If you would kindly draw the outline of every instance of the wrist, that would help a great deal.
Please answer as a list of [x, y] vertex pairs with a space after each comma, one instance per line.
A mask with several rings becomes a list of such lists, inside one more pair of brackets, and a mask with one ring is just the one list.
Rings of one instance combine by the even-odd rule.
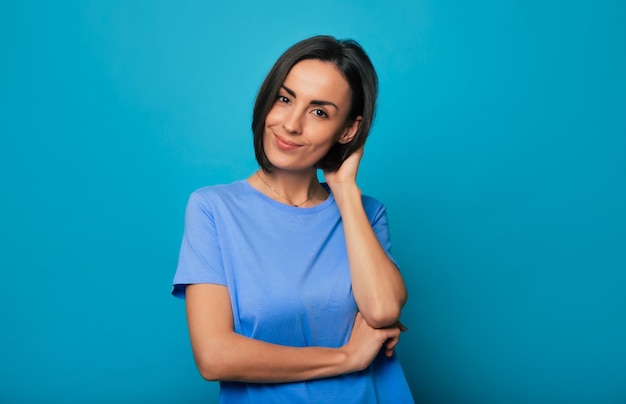
[[355, 182], [351, 183], [334, 184], [331, 188], [332, 193], [334, 198], [340, 206], [344, 201], [355, 200], [360, 202], [362, 194], [360, 189]]
[[341, 359], [340, 370], [340, 374], [346, 374], [354, 372], [358, 370], [356, 365], [354, 363], [354, 357], [351, 353], [349, 348], [347, 344], [337, 349], [339, 355]]
[[349, 342], [342, 347], [337, 349], [341, 352], [342, 358], [342, 365], [341, 374], [347, 374], [363, 370], [370, 364], [362, 362], [362, 357], [355, 351], [353, 345], [352, 347]]

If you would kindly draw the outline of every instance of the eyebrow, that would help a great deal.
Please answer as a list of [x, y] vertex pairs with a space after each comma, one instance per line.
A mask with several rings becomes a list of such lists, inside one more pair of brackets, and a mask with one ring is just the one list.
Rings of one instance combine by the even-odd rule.
[[[334, 107], [338, 112], [340, 110], [339, 109], [335, 103], [329, 101], [319, 100], [311, 100], [310, 104], [315, 105], [326, 106], [330, 106]], [[283, 89], [294, 98], [297, 98], [296, 94], [293, 90], [289, 88], [284, 85], [281, 85], [282, 90]]]

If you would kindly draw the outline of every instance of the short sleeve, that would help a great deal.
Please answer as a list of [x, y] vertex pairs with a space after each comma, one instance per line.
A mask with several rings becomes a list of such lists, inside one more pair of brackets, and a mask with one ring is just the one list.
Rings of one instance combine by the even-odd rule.
[[190, 284], [207, 283], [225, 285], [226, 282], [218, 235], [216, 229], [214, 213], [209, 202], [196, 190], [190, 197], [186, 207], [183, 239], [180, 250], [177, 268], [173, 282], [172, 295], [184, 299], [186, 286]]
[[373, 198], [365, 197], [363, 201], [365, 210], [370, 222], [379, 242], [389, 258], [398, 268], [398, 266], [391, 252], [391, 240], [385, 206], [380, 203]]

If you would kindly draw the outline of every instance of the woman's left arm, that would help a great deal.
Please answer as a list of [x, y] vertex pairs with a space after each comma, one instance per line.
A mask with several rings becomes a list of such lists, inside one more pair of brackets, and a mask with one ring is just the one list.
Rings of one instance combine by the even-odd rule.
[[359, 164], [363, 154], [363, 147], [347, 158], [338, 170], [333, 172], [325, 172], [325, 178], [332, 192], [341, 214], [345, 235], [351, 275], [353, 293], [360, 312], [367, 323], [374, 328], [380, 328], [392, 325], [398, 321], [403, 306], [407, 298], [407, 292], [400, 272], [389, 258], [380, 243], [365, 212], [361, 197], [361, 192], [356, 183], [356, 176]]

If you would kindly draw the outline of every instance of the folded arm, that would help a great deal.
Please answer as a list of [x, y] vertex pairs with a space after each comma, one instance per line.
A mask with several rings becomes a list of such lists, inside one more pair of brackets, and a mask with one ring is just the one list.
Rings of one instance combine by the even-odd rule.
[[357, 314], [351, 336], [347, 344], [339, 348], [313, 347], [291, 347], [268, 343], [243, 336], [234, 332], [232, 312], [228, 290], [225, 286], [210, 284], [187, 285], [186, 296], [187, 317], [193, 352], [197, 367], [204, 379], [211, 380], [270, 383], [292, 382], [334, 376], [364, 369], [369, 365], [384, 344], [390, 356], [401, 332], [397, 327], [375, 329], [371, 327]]

